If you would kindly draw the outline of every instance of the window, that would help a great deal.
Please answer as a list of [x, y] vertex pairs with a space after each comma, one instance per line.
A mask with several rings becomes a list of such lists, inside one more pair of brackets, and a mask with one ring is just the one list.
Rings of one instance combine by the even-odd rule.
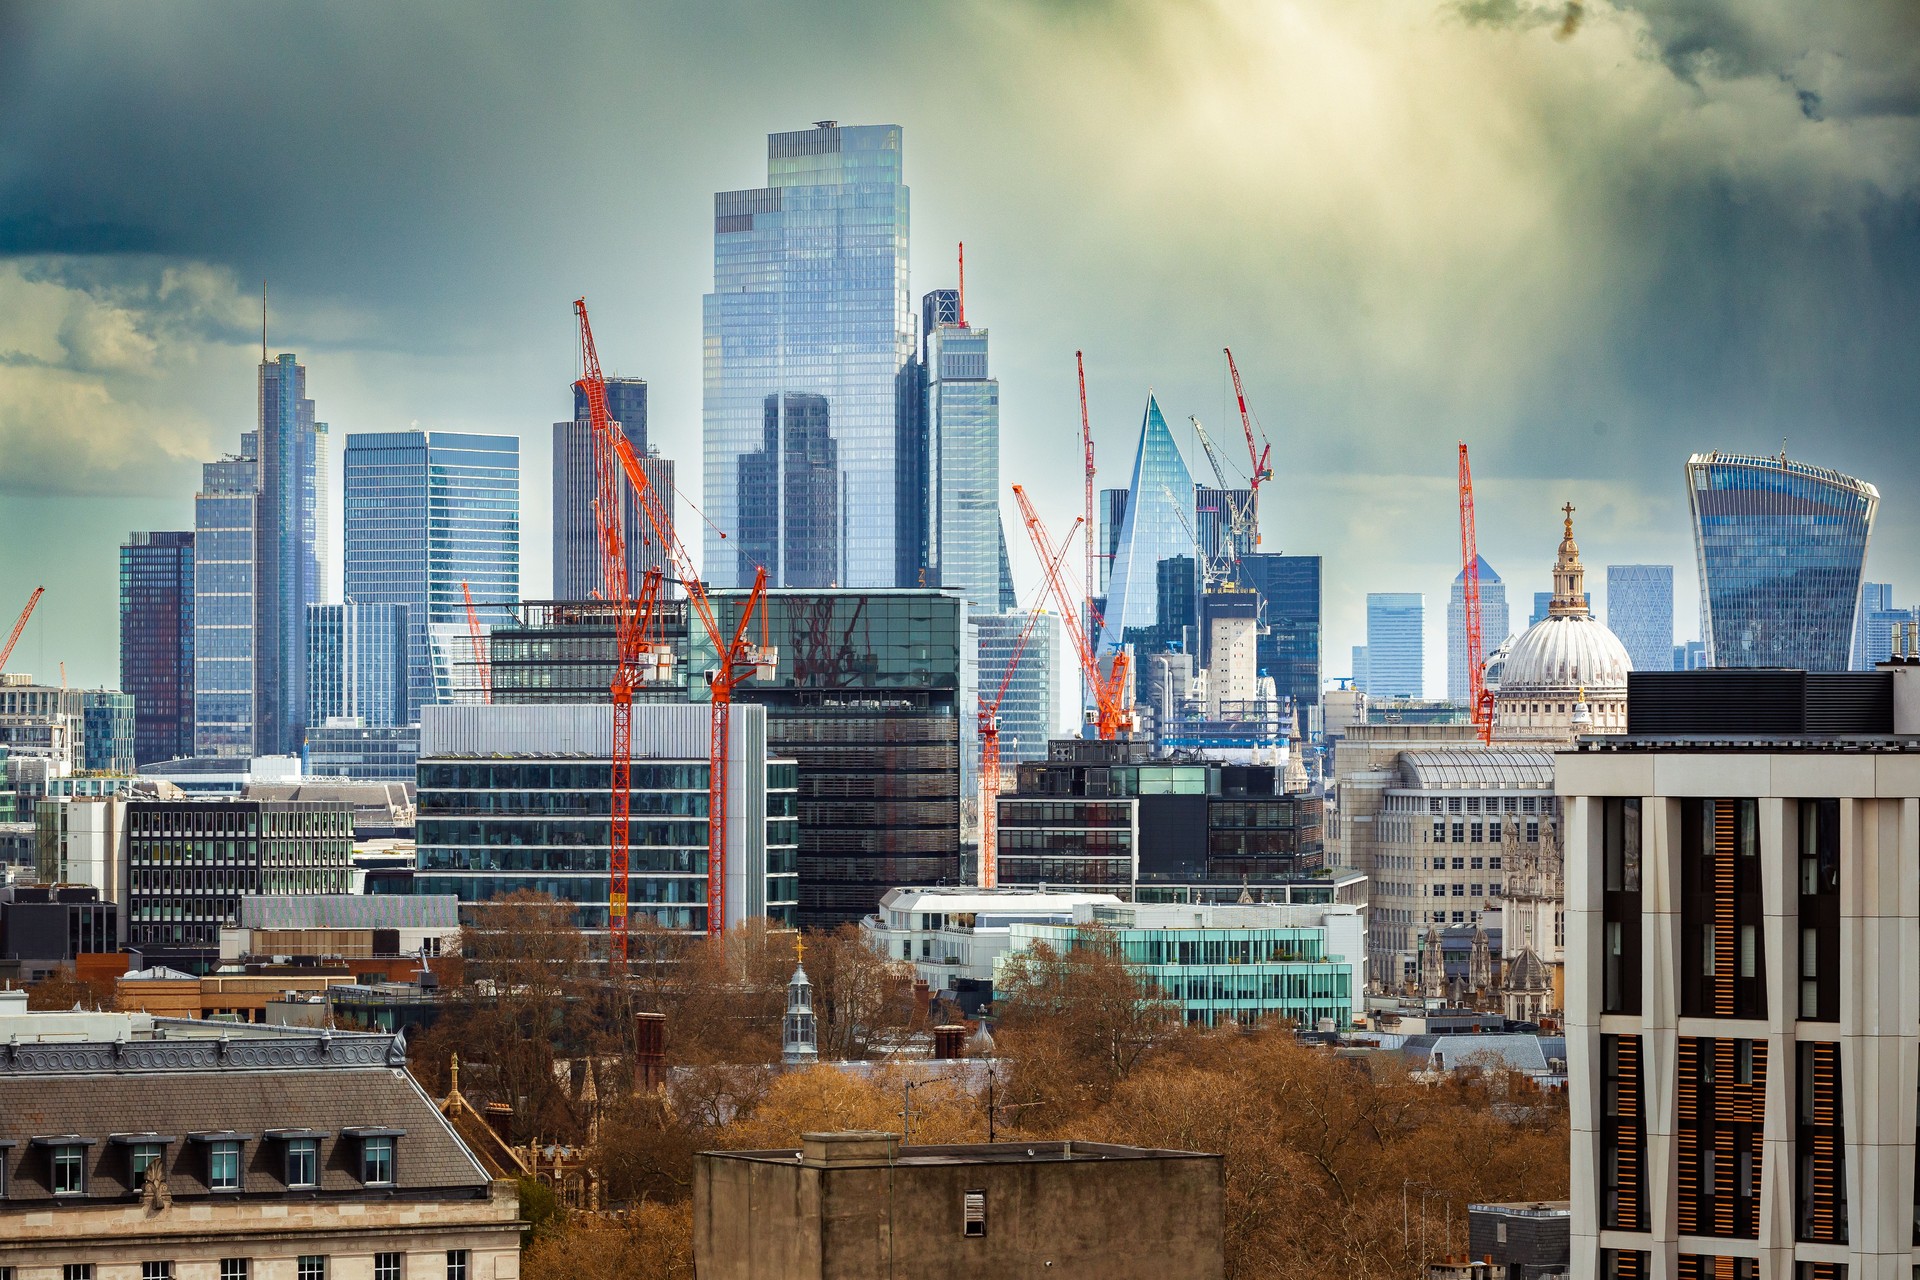
[[286, 1185], [291, 1188], [313, 1187], [318, 1185], [318, 1140], [313, 1138], [293, 1138], [286, 1141]]
[[1469, 869], [1475, 870], [1479, 870], [1483, 869], [1483, 858], [1476, 856], [1469, 859]]
[[374, 1254], [374, 1280], [402, 1280], [403, 1272], [403, 1255], [398, 1252], [385, 1252]]
[[226, 1258], [219, 1261], [219, 1280], [250, 1280], [250, 1261], [245, 1258]]
[[128, 1150], [130, 1186], [136, 1189], [142, 1188], [149, 1166], [159, 1164], [164, 1175], [164, 1145], [157, 1142], [138, 1142], [130, 1144]]
[[394, 1138], [389, 1135], [367, 1135], [362, 1138], [361, 1174], [363, 1183], [370, 1185], [388, 1185], [393, 1182], [394, 1164]]
[[62, 1265], [62, 1280], [94, 1280], [94, 1269], [92, 1263], [70, 1263]]
[[208, 1187], [217, 1191], [236, 1191], [240, 1189], [240, 1143], [236, 1140], [220, 1140], [209, 1143], [208, 1166]]
[[141, 1263], [141, 1280], [172, 1280], [173, 1272], [172, 1263], [168, 1261], [146, 1261]]
[[963, 1235], [969, 1237], [984, 1237], [986, 1233], [986, 1193], [984, 1189], [976, 1189], [963, 1192]]
[[84, 1159], [85, 1147], [75, 1144], [54, 1146], [51, 1150], [51, 1192], [57, 1196], [73, 1196], [83, 1194], [85, 1180]]
[[300, 1255], [297, 1260], [296, 1271], [296, 1280], [326, 1280], [327, 1272], [327, 1258], [322, 1255]]

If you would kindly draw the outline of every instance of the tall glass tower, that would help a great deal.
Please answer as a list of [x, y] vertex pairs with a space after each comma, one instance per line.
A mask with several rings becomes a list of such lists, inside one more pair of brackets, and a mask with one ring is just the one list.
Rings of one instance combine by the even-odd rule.
[[[555, 600], [587, 600], [602, 587], [601, 549], [594, 504], [595, 484], [591, 427], [584, 397], [575, 389], [575, 419], [552, 424], [552, 595]], [[675, 465], [652, 450], [647, 433], [647, 383], [640, 378], [607, 378], [608, 411], [630, 440], [651, 485], [661, 493], [661, 510], [671, 532], [674, 509]], [[666, 554], [633, 489], [622, 480], [627, 575], [635, 591], [647, 569], [666, 566]], [[672, 591], [663, 585], [663, 597]]]
[[241, 454], [204, 464], [202, 485], [195, 499], [193, 634], [193, 755], [244, 758], [255, 755], [255, 559], [258, 459], [254, 456], [256, 432], [243, 433]]
[[988, 330], [965, 325], [956, 308], [949, 314], [942, 304], [953, 291], [939, 290], [924, 298], [923, 368], [926, 381], [924, 395], [928, 464], [928, 545], [929, 583], [960, 592], [973, 610], [992, 612], [1000, 608], [1000, 565], [1002, 541], [999, 518], [999, 385], [988, 373]]
[[519, 597], [519, 470], [518, 437], [413, 431], [348, 435], [344, 469], [344, 593], [349, 603], [407, 606], [410, 721], [417, 721], [419, 705], [443, 699], [435, 681], [431, 633], [434, 625], [465, 627], [464, 582], [487, 622], [508, 620]]
[[341, 719], [372, 727], [389, 727], [409, 724], [409, 632], [406, 605], [349, 603], [312, 606], [309, 618], [309, 704], [307, 722], [311, 728], [325, 726], [331, 720]]
[[[1465, 632], [1465, 580], [1463, 571], [1456, 574], [1450, 593], [1447, 618], [1448, 672], [1447, 699], [1464, 705], [1470, 697], [1469, 673], [1466, 655]], [[1483, 661], [1510, 633], [1510, 615], [1504, 582], [1483, 556], [1478, 563], [1481, 596]]]
[[1047, 759], [1049, 739], [1059, 733], [1062, 691], [1057, 682], [1073, 670], [1071, 661], [1067, 659], [1062, 624], [1056, 615], [1042, 611], [1022, 649], [1018, 640], [1032, 618], [1028, 612], [970, 614], [967, 619], [978, 629], [978, 658], [977, 685], [982, 702], [991, 702], [1005, 681], [1006, 690], [999, 707], [1002, 770], [1009, 780], [1016, 763]]
[[261, 754], [297, 754], [303, 745], [306, 707], [307, 608], [319, 602], [323, 591], [325, 480], [324, 424], [314, 421], [314, 402], [305, 395], [305, 369], [290, 352], [259, 365], [259, 415], [256, 442], [258, 500], [255, 527], [255, 624], [254, 665], [255, 751]]
[[1158, 618], [1158, 563], [1167, 558], [1195, 555], [1195, 490], [1191, 475], [1154, 397], [1151, 393], [1144, 413], [1137, 452], [1106, 586], [1106, 603], [1098, 645], [1101, 656], [1117, 652], [1126, 643], [1128, 630], [1155, 628]]
[[120, 549], [120, 687], [135, 701], [134, 761], [139, 765], [193, 755], [194, 645], [194, 533], [181, 531], [133, 532]]
[[914, 328], [908, 284], [909, 191], [903, 180], [901, 127], [895, 125], [847, 126], [824, 120], [811, 129], [768, 136], [768, 185], [715, 195], [714, 288], [704, 299], [703, 502], [712, 522], [705, 533], [703, 570], [717, 586], [750, 586], [758, 562], [775, 586], [873, 588], [913, 584], [922, 566], [917, 530], [926, 502], [913, 372]]
[[1424, 694], [1424, 597], [1417, 593], [1368, 593], [1365, 692], [1376, 698], [1422, 698]]
[[1664, 671], [1671, 666], [1674, 635], [1673, 591], [1673, 566], [1657, 564], [1607, 565], [1607, 625], [1626, 647], [1635, 671]]
[[1879, 496], [1875, 486], [1841, 473], [1776, 456], [1713, 453], [1694, 454], [1687, 463], [1688, 488], [1701, 587], [1702, 634], [1710, 665], [1720, 667], [1784, 667], [1815, 671], [1845, 671], [1848, 667], [1868, 543]]

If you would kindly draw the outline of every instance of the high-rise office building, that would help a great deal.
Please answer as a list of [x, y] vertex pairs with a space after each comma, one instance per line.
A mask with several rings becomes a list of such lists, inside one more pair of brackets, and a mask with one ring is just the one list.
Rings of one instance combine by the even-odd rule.
[[1700, 584], [1702, 634], [1712, 667], [1784, 667], [1823, 672], [1842, 671], [1849, 667], [1865, 559], [1879, 496], [1873, 484], [1785, 457], [1714, 453], [1693, 454], [1686, 466]]
[[1321, 684], [1322, 560], [1319, 556], [1254, 553], [1240, 558], [1240, 579], [1259, 594], [1266, 631], [1258, 636], [1258, 664], [1261, 671], [1273, 679], [1277, 696], [1290, 701], [1297, 712], [1318, 704]]
[[1902, 608], [1894, 604], [1892, 583], [1866, 583], [1862, 586], [1858, 620], [1855, 630], [1851, 666], [1858, 670], [1870, 670], [1893, 653], [1895, 632], [1900, 624], [1914, 622], [1920, 612], [1912, 608]]
[[920, 367], [924, 381], [923, 406], [928, 467], [927, 584], [958, 591], [975, 611], [990, 612], [999, 609], [1002, 544], [999, 513], [999, 384], [989, 375], [988, 330], [968, 325], [956, 307], [948, 321], [944, 289], [923, 299], [923, 341]]
[[410, 720], [408, 607], [396, 604], [349, 603], [310, 606], [307, 722], [310, 731], [333, 720], [350, 720], [374, 728], [409, 724]]
[[241, 454], [204, 464], [202, 484], [195, 500], [193, 639], [193, 755], [245, 758], [255, 755], [255, 536], [258, 462], [254, 454], [255, 432], [243, 433]]
[[[552, 424], [552, 593], [556, 600], [588, 600], [602, 588], [601, 543], [594, 506], [596, 488], [591, 427], [583, 395], [575, 389], [575, 419]], [[675, 508], [675, 464], [652, 448], [647, 429], [647, 383], [640, 378], [607, 378], [608, 409], [631, 443], [651, 486], [660, 495], [658, 510], [671, 534]], [[652, 523], [642, 509], [637, 495], [623, 477], [621, 484], [627, 576], [635, 591], [647, 570], [666, 567], [666, 553]]]
[[1364, 644], [1351, 647], [1352, 688], [1365, 693], [1368, 687], [1368, 650]]
[[1118, 547], [1125, 516], [1129, 491], [1124, 488], [1107, 488], [1099, 491], [1097, 518], [1099, 525], [1099, 551], [1097, 557], [1097, 584], [1099, 593], [1104, 596], [1108, 588], [1114, 556]]
[[409, 632], [409, 720], [417, 720], [419, 706], [450, 696], [436, 679], [431, 629], [436, 625], [465, 628], [465, 583], [484, 622], [507, 618], [519, 595], [519, 461], [517, 437], [416, 431], [349, 434], [345, 449], [344, 595], [354, 603], [405, 605]]
[[1635, 670], [1658, 671], [1669, 667], [1674, 640], [1673, 601], [1673, 566], [1657, 564], [1607, 565], [1607, 626], [1625, 646]]
[[1150, 394], [1144, 414], [1124, 510], [1114, 551], [1097, 651], [1103, 657], [1117, 652], [1128, 640], [1127, 633], [1155, 628], [1158, 598], [1157, 565], [1163, 558], [1194, 554], [1194, 486], [1188, 469], [1154, 396]]
[[194, 667], [194, 533], [193, 532], [133, 532], [120, 550], [120, 687], [135, 700], [134, 760], [138, 765], [193, 755]]
[[294, 754], [304, 745], [307, 607], [320, 602], [324, 587], [325, 423], [315, 421], [314, 402], [306, 396], [306, 370], [290, 352], [259, 366], [259, 420], [255, 443], [258, 462], [254, 566], [255, 593], [254, 700], [256, 750], [263, 754]]
[[1422, 698], [1424, 694], [1424, 596], [1417, 593], [1368, 593], [1367, 600], [1366, 691], [1374, 698]]
[[[1463, 571], [1456, 574], [1450, 593], [1447, 616], [1448, 700], [1464, 704], [1471, 696], [1465, 639], [1465, 577]], [[1491, 654], [1510, 633], [1509, 611], [1504, 582], [1484, 558], [1480, 557], [1478, 562], [1481, 602], [1482, 659]]]
[[[1042, 610], [1022, 650], [1018, 639], [1033, 615], [1026, 612], [969, 614], [969, 621], [978, 629], [978, 687], [982, 701], [990, 704], [1005, 681], [1005, 693], [999, 704], [1001, 763], [1008, 783], [1017, 762], [1046, 759], [1049, 739], [1058, 734], [1061, 691], [1057, 683], [1073, 671], [1066, 659], [1062, 627], [1057, 616]], [[1013, 663], [1016, 649], [1020, 650], [1017, 666]]]
[[[1529, 627], [1537, 625], [1551, 615], [1551, 608], [1554, 598], [1554, 591], [1534, 592], [1532, 609], [1529, 619]], [[1591, 612], [1591, 592], [1583, 592], [1582, 601]]]
[[915, 583], [921, 570], [924, 452], [913, 394], [914, 328], [908, 286], [909, 192], [903, 180], [901, 129], [896, 125], [848, 126], [825, 120], [809, 130], [768, 135], [768, 185], [715, 194], [714, 289], [704, 299], [703, 499], [710, 525], [704, 542], [705, 571], [716, 584], [751, 585], [756, 567], [764, 564], [774, 585], [882, 588]]

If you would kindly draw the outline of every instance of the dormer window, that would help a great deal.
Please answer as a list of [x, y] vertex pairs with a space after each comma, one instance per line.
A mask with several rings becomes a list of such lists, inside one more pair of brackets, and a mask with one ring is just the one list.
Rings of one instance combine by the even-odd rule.
[[284, 1163], [283, 1180], [288, 1189], [311, 1189], [320, 1186], [320, 1140], [327, 1135], [321, 1131], [301, 1129], [268, 1130], [266, 1136], [281, 1143]]
[[357, 1127], [343, 1130], [343, 1135], [357, 1140], [360, 1145], [360, 1173], [362, 1184], [372, 1187], [385, 1187], [394, 1185], [396, 1163], [395, 1159], [396, 1141], [406, 1132], [402, 1129], [369, 1127]]
[[48, 1190], [56, 1197], [76, 1197], [86, 1194], [87, 1176], [87, 1148], [93, 1144], [93, 1139], [72, 1135], [33, 1138], [33, 1145], [47, 1151]]
[[253, 1135], [222, 1131], [192, 1134], [193, 1141], [203, 1144], [206, 1149], [206, 1181], [209, 1189], [216, 1192], [239, 1192], [242, 1188], [242, 1148]]
[[126, 1153], [127, 1185], [129, 1191], [138, 1193], [143, 1187], [149, 1167], [158, 1165], [162, 1176], [165, 1172], [166, 1149], [175, 1139], [169, 1136], [149, 1132], [113, 1134], [110, 1139], [113, 1144], [123, 1147]]

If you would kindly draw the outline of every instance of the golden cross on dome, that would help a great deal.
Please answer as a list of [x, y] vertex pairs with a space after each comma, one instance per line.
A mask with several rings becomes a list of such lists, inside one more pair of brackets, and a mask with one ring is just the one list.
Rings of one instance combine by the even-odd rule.
[[804, 933], [796, 930], [796, 963], [797, 967], [804, 968]]
[[1571, 517], [1576, 509], [1569, 501], [1563, 508], [1565, 515], [1565, 527], [1567, 536], [1571, 537]]

